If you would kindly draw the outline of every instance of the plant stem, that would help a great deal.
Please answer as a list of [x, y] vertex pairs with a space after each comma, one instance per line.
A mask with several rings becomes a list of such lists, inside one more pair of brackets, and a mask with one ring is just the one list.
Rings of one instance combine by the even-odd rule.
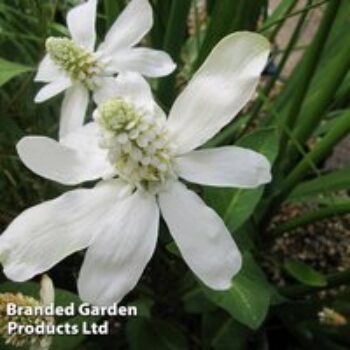
[[297, 285], [285, 287], [279, 290], [281, 294], [287, 297], [292, 298], [298, 298], [308, 294], [316, 293], [321, 290], [334, 288], [350, 282], [350, 270], [345, 271], [336, 273], [327, 276], [327, 287], [314, 287], [303, 285]]
[[[305, 54], [302, 64], [302, 67], [299, 74], [299, 80], [297, 86], [298, 87], [295, 91], [291, 106], [286, 116], [285, 123], [288, 129], [293, 130], [298, 118], [305, 98], [321, 57], [321, 55], [330, 32], [330, 30], [338, 12], [341, 0], [331, 0], [326, 10], [319, 28], [309, 48]], [[287, 145], [288, 139], [287, 134], [282, 133], [280, 148], [280, 153], [281, 157], [285, 156], [284, 152]]]
[[277, 236], [301, 226], [309, 224], [318, 220], [321, 220], [330, 217], [348, 213], [350, 212], [350, 201], [343, 203], [336, 203], [327, 207], [316, 210], [309, 212], [304, 215], [288, 221], [280, 225], [273, 230], [272, 235]]
[[312, 5], [304, 7], [302, 10], [299, 10], [284, 16], [281, 18], [267, 25], [260, 28], [259, 32], [263, 32], [267, 30], [271, 27], [277, 25], [281, 22], [283, 22], [287, 19], [298, 15], [304, 12], [317, 7], [321, 6], [330, 1], [331, 0], [326, 0], [324, 1], [320, 1], [319, 3]]
[[[191, 1], [185, 0], [177, 0], [172, 2], [168, 24], [164, 39], [163, 50], [168, 52], [172, 56], [173, 60], [179, 64], [182, 45], [185, 39], [187, 20], [188, 15], [191, 5]], [[163, 105], [169, 107], [173, 101], [175, 92], [175, 84], [176, 74], [174, 73], [163, 79], [160, 82], [158, 90], [158, 97]]]
[[313, 150], [309, 152], [282, 183], [279, 190], [272, 201], [268, 211], [273, 214], [275, 208], [279, 206], [299, 182], [299, 181], [303, 179], [310, 169], [310, 164], [316, 164], [327, 156], [332, 151], [333, 147], [343, 139], [350, 131], [350, 110], [346, 110], [338, 119], [330, 130], [319, 143], [315, 146]]
[[[269, 96], [277, 80], [280, 76], [285, 65], [298, 39], [304, 23], [308, 14], [308, 11], [304, 11], [300, 17], [296, 27], [280, 61], [278, 66], [277, 71], [264, 88], [263, 93], [264, 96]], [[252, 110], [250, 116], [249, 120], [245, 128], [242, 133], [243, 135], [249, 127], [251, 123], [257, 116], [261, 109], [264, 104], [263, 99], [259, 98], [254, 105]]]

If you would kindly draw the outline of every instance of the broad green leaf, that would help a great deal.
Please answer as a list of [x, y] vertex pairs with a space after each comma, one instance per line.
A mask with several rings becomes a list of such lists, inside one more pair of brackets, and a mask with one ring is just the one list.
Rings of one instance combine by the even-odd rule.
[[204, 293], [201, 287], [197, 286], [195, 288], [188, 292], [183, 295], [182, 300], [184, 304], [184, 308], [186, 312], [193, 313], [202, 313], [214, 310], [216, 307], [207, 297]]
[[151, 318], [151, 309], [154, 304], [154, 300], [145, 296], [141, 296], [141, 297], [135, 300], [133, 300], [130, 306], [133, 306], [137, 308], [137, 314], [142, 317], [149, 318]]
[[271, 295], [271, 288], [264, 275], [253, 259], [250, 254], [245, 254], [244, 259], [243, 266], [239, 274], [233, 279], [231, 288], [226, 291], [214, 291], [207, 288], [203, 287], [205, 292], [209, 299], [219, 306], [224, 309], [236, 320], [253, 329], [258, 329], [266, 317], [270, 303]]
[[25, 73], [29, 72], [33, 70], [33, 68], [20, 64], [11, 62], [4, 59], [0, 58], [0, 87], [13, 78], [22, 74]]
[[[211, 188], [207, 187], [204, 192], [204, 198], [208, 205], [214, 208], [224, 219], [226, 224], [231, 231], [237, 230], [253, 213], [263, 194], [263, 187], [255, 189], [238, 189], [216, 188]], [[237, 146], [245, 147], [254, 150], [263, 154], [273, 163], [277, 155], [278, 150], [277, 135], [275, 128], [267, 128], [265, 129], [261, 129], [246, 136], [237, 142]], [[239, 172], [239, 163], [237, 166]]]
[[287, 272], [298, 281], [306, 285], [316, 287], [323, 287], [327, 285], [327, 281], [324, 275], [318, 272], [314, 269], [308, 265], [300, 261], [291, 259], [287, 260], [284, 266]]
[[238, 322], [219, 311], [207, 313], [203, 315], [203, 329], [202, 331], [206, 341], [214, 350], [245, 350], [247, 349], [249, 337], [252, 335], [252, 331]]
[[316, 178], [309, 181], [304, 182], [298, 185], [294, 190], [289, 197], [290, 200], [299, 200], [308, 197], [317, 196], [318, 194], [333, 191], [346, 190], [350, 189], [350, 168], [346, 168], [344, 169], [337, 170], [327, 174], [322, 175]]
[[188, 349], [186, 338], [181, 331], [168, 322], [154, 319], [151, 320], [146, 318], [138, 317], [137, 318], [129, 319], [127, 323], [126, 330], [129, 348], [131, 350], [184, 350]]

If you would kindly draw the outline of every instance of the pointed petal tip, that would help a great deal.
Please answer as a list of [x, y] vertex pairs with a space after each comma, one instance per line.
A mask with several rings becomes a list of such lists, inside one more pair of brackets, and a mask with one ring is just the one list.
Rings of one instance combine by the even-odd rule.
[[39, 89], [39, 92], [35, 95], [34, 100], [35, 103], [39, 103], [38, 104], [43, 102], [47, 100], [44, 98], [43, 97]]

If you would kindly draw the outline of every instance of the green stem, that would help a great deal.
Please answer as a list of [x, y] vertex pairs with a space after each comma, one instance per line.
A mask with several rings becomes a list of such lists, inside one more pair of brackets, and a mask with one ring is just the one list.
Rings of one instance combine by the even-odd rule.
[[304, 215], [288, 221], [280, 225], [273, 230], [272, 235], [277, 236], [294, 229], [300, 226], [306, 225], [316, 221], [335, 216], [345, 214], [350, 212], [350, 201], [336, 204], [330, 206], [313, 211], [309, 212]]
[[317, 7], [321, 6], [330, 1], [331, 0], [324, 0], [326, 1], [322, 1], [316, 4], [305, 7], [301, 10], [299, 10], [284, 16], [269, 24], [260, 28], [259, 32], [263, 32], [276, 25], [279, 25], [282, 21], [282, 23], [287, 19], [298, 15], [304, 12]]
[[[288, 112], [286, 116], [285, 123], [288, 129], [293, 130], [299, 115], [305, 98], [321, 57], [321, 55], [335, 19], [341, 2], [341, 0], [331, 0], [326, 10], [319, 28], [311, 44], [304, 57], [301, 70], [299, 76], [298, 89], [295, 90], [294, 97]], [[288, 142], [288, 138], [286, 134], [282, 133], [280, 148], [280, 154], [283, 158], [285, 156], [284, 152]]]
[[[285, 22], [284, 18], [285, 19], [287, 19], [293, 9], [294, 9], [298, 2], [298, 0], [295, 0], [291, 2], [291, 3], [285, 11], [282, 17], [278, 19], [278, 21], [276, 24], [274, 29], [270, 32], [272, 34], [267, 33], [266, 35], [271, 42], [275, 42], [274, 41], [280, 30], [283, 26]], [[262, 28], [266, 26], [267, 28], [267, 25], [263, 25], [263, 27]], [[271, 24], [274, 23], [276, 22], [272, 22]]]
[[289, 298], [298, 298], [308, 294], [316, 293], [322, 290], [334, 288], [342, 285], [350, 283], [350, 270], [341, 272], [335, 273], [327, 276], [327, 283], [326, 287], [314, 287], [303, 285], [297, 285], [285, 287], [279, 290], [281, 294]]
[[322, 160], [328, 155], [329, 155], [335, 145], [341, 141], [350, 131], [350, 110], [347, 110], [341, 115], [330, 130], [320, 142], [315, 146], [313, 150], [309, 152], [282, 183], [278, 192], [278, 193], [272, 201], [270, 209], [274, 208], [284, 201], [284, 200], [299, 182], [299, 181], [303, 179], [310, 169], [310, 164], [316, 164]]
[[[300, 33], [303, 27], [305, 21], [309, 11], [304, 11], [300, 17], [296, 27], [288, 44], [285, 50], [278, 67], [276, 74], [272, 77], [263, 90], [263, 96], [269, 96], [278, 78], [279, 78], [292, 51], [299, 38]], [[259, 98], [254, 105], [248, 122], [243, 132], [244, 133], [251, 126], [251, 122], [255, 120], [261, 109], [264, 104], [264, 99]]]

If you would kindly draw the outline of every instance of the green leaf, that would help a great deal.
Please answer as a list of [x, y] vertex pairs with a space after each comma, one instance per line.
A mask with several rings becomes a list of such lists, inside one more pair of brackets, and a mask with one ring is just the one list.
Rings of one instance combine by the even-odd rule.
[[279, 235], [285, 232], [288, 232], [300, 226], [303, 226], [329, 217], [338, 216], [350, 213], [350, 200], [344, 199], [343, 197], [337, 198], [332, 197], [330, 198], [323, 198], [318, 202], [321, 204], [326, 204], [326, 206], [313, 210], [308, 211], [299, 216], [288, 220], [275, 227], [272, 232], [275, 235]]
[[350, 189], [350, 168], [345, 168], [326, 174], [320, 176], [316, 178], [309, 181], [304, 182], [298, 185], [290, 195], [288, 200], [299, 200], [308, 197], [316, 196], [321, 193], [324, 193], [333, 191], [346, 190]]
[[154, 304], [154, 300], [145, 296], [141, 296], [141, 297], [135, 300], [133, 300], [132, 304], [129, 306], [133, 306], [137, 308], [137, 314], [142, 317], [149, 318], [151, 318], [151, 311], [152, 307]]
[[331, 152], [334, 146], [347, 136], [350, 130], [350, 109], [347, 109], [338, 117], [336, 122], [333, 127], [313, 148], [298, 164], [282, 183], [279, 188], [279, 193], [275, 201], [274, 205], [282, 202], [307, 174], [311, 169], [314, 170], [314, 165], [325, 159]]
[[318, 272], [314, 269], [308, 265], [298, 260], [289, 259], [284, 265], [287, 272], [298, 281], [306, 285], [314, 287], [323, 287], [327, 285], [327, 281], [324, 275]]
[[[263, 187], [255, 189], [241, 189], [205, 188], [204, 194], [204, 198], [208, 205], [214, 208], [224, 219], [226, 224], [230, 230], [234, 232], [236, 230], [252, 215], [263, 194]], [[244, 137], [237, 142], [237, 146], [245, 147], [256, 151], [265, 155], [272, 164], [277, 155], [278, 149], [276, 128], [265, 128], [256, 131]]]
[[186, 312], [191, 313], [202, 313], [214, 310], [216, 307], [207, 297], [203, 291], [201, 287], [198, 286], [195, 288], [183, 295], [182, 300], [184, 304], [184, 308]]
[[113, 24], [117, 18], [123, 7], [121, 1], [117, 0], [104, 0], [104, 8], [106, 16], [106, 31], [108, 31]]
[[247, 349], [249, 338], [253, 332], [248, 328], [246, 327], [219, 311], [208, 313], [203, 315], [203, 332], [206, 342], [211, 344], [211, 347], [215, 350], [243, 350]]
[[220, 307], [224, 309], [235, 319], [245, 325], [253, 329], [258, 329], [266, 317], [270, 303], [271, 295], [271, 288], [263, 273], [257, 265], [250, 254], [245, 254], [242, 268], [239, 274], [233, 279], [231, 288], [226, 291], [214, 291], [207, 288], [203, 287], [206, 294], [210, 300]]
[[33, 68], [20, 64], [11, 62], [0, 58], [0, 86], [4, 85], [4, 84], [17, 76], [21, 75], [21, 74], [29, 72], [33, 70]]
[[[83, 342], [86, 338], [86, 335], [80, 333], [77, 335], [57, 335], [53, 337], [53, 341], [52, 345], [50, 349], [53, 350], [66, 350], [77, 349], [77, 346]], [[90, 324], [98, 321], [102, 317], [92, 316], [78, 316], [71, 318], [64, 323], [71, 325], [76, 325], [81, 331], [83, 323]]]
[[[186, 38], [186, 32], [188, 15], [191, 5], [191, 1], [185, 0], [178, 0], [172, 2], [171, 8], [164, 39], [163, 50], [167, 52], [178, 65], [180, 64], [180, 52]], [[160, 80], [158, 97], [161, 103], [168, 108], [170, 107], [174, 99], [176, 76], [175, 72]]]
[[232, 32], [245, 29], [246, 30], [254, 30], [256, 26], [259, 16], [266, 5], [266, 0], [262, 0], [258, 1], [254, 0], [238, 0], [234, 1], [230, 0], [221, 0], [219, 1], [215, 1], [210, 21], [207, 30], [206, 35], [197, 60], [194, 67], [196, 69], [200, 66], [213, 48], [223, 37]]
[[152, 320], [145, 318], [139, 317], [137, 318], [129, 319], [127, 323], [126, 330], [127, 337], [130, 350], [186, 350], [188, 347], [186, 339], [182, 332], [169, 323], [164, 321], [152, 319]]

